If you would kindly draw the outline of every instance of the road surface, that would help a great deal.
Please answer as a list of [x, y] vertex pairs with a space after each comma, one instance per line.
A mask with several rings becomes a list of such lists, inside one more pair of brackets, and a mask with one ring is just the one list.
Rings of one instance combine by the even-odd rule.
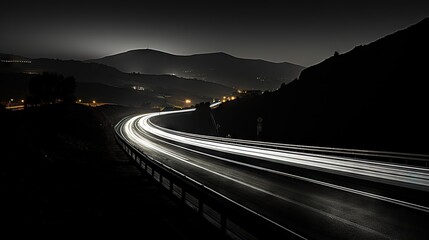
[[[161, 162], [284, 227], [304, 239], [426, 239], [429, 235], [427, 227], [429, 216], [429, 169], [342, 157], [290, 151], [277, 144], [266, 144], [258, 142], [197, 135], [165, 129], [153, 124], [150, 118], [175, 112], [162, 112], [128, 117], [117, 124], [117, 130], [128, 143], [143, 152], [148, 156]], [[178, 112], [193, 111], [189, 109]]]

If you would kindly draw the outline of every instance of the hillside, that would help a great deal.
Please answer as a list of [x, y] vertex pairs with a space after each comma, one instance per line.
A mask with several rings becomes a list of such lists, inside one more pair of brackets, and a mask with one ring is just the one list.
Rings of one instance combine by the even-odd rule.
[[[106, 84], [119, 84], [127, 81], [127, 76], [121, 72], [111, 67], [100, 64], [88, 64], [73, 60], [45, 59], [47, 58], [39, 59], [31, 59], [25, 58], [32, 61], [29, 63], [0, 63], [0, 71], [7, 72], [16, 72], [34, 74], [45, 72], [56, 72], [66, 76], [73, 76], [81, 82], [98, 82]], [[10, 57], [8, 58], [16, 59], [16, 57]]]
[[319, 64], [305, 69], [297, 80], [272, 93], [268, 93], [252, 99], [243, 99], [223, 105], [216, 112], [217, 120], [222, 126], [220, 130], [223, 135], [230, 133], [234, 137], [255, 138], [256, 118], [261, 116], [263, 120], [262, 140], [291, 143], [359, 148], [381, 149], [399, 151], [428, 152], [429, 146], [425, 139], [429, 133], [429, 117], [426, 111], [429, 100], [427, 81], [429, 77], [427, 57], [429, 56], [429, 19], [427, 18], [417, 24], [408, 28], [385, 37], [365, 46], [359, 46], [344, 54], [335, 55]]
[[[85, 93], [77, 96], [81, 98], [96, 98], [103, 101], [128, 105], [138, 105], [144, 102], [150, 102], [154, 105], [181, 105], [185, 98], [191, 98], [194, 102], [205, 101], [220, 97], [224, 95], [229, 95], [234, 89], [217, 84], [194, 79], [187, 79], [169, 75], [128, 74], [108, 66], [96, 63], [85, 63], [80, 61], [51, 59], [30, 59], [12, 55], [0, 54], [1, 59], [26, 60], [30, 60], [32, 63], [16, 63], [0, 62], [0, 73], [2, 76], [2, 91], [6, 93], [0, 96], [0, 101], [10, 98], [16, 98], [21, 96], [21, 93], [27, 91], [27, 86], [24, 82], [28, 82], [29, 76], [24, 75], [38, 74], [45, 72], [55, 72], [67, 76], [74, 76], [78, 84], [77, 93]], [[131, 86], [137, 86], [142, 87], [143, 91], [134, 91]], [[98, 83], [99, 89], [91, 87]], [[21, 79], [16, 77], [20, 74], [24, 74]], [[18, 96], [10, 95], [15, 92]]]
[[256, 89], [267, 90], [276, 89], [284, 82], [288, 83], [297, 77], [303, 68], [303, 67], [289, 63], [274, 63], [261, 60], [243, 59], [234, 57], [224, 53], [218, 53], [200, 54], [185, 56], [174, 55], [150, 49], [143, 49], [139, 50], [134, 50], [98, 59], [88, 60], [88, 62], [94, 62], [103, 64], [114, 67], [124, 72], [138, 72], [146, 74], [167, 74], [187, 78], [196, 78], [201, 80], [213, 82], [239, 89]]
[[[124, 116], [145, 111], [140, 108], [131, 108], [109, 105], [95, 108], [91, 108], [76, 104], [68, 105], [58, 104], [12, 112], [0, 112], [0, 126], [7, 126], [2, 129], [2, 137], [8, 140], [1, 143], [0, 149], [4, 156], [0, 158], [0, 186], [2, 193], [0, 200], [0, 219], [4, 228], [26, 225], [77, 226], [74, 232], [79, 232], [83, 229], [113, 226], [117, 229], [127, 229], [134, 225], [145, 226], [145, 233], [151, 236], [156, 236], [166, 239], [225, 239], [221, 232], [199, 218], [195, 213], [186, 209], [175, 199], [171, 198], [153, 184], [150, 178], [140, 172], [117, 144], [115, 140], [112, 125]], [[159, 231], [161, 222], [163, 231]]]

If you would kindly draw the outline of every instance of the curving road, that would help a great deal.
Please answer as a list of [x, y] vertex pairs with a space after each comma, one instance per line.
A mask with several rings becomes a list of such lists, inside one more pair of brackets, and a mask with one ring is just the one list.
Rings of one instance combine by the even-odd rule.
[[286, 145], [198, 135], [174, 131], [157, 126], [151, 122], [151, 118], [161, 115], [179, 113], [185, 114], [193, 109], [178, 111], [146, 114], [124, 118], [116, 127], [117, 131], [131, 145], [143, 152], [150, 158], [155, 159], [254, 211], [282, 226], [304, 239], [427, 239], [427, 221], [429, 217], [429, 169], [335, 156], [291, 151]]

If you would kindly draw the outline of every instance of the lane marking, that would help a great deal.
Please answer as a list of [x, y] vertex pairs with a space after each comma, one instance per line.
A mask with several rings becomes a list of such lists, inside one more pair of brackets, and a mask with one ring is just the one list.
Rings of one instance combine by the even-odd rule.
[[210, 141], [204, 141], [196, 139], [188, 138], [167, 133], [160, 130], [150, 124], [150, 114], [139, 119], [138, 124], [146, 131], [154, 135], [177, 142], [218, 151], [276, 162], [297, 165], [301, 167], [311, 168], [321, 171], [326, 171], [346, 175], [350, 174], [354, 175], [358, 178], [368, 178], [378, 179], [378, 181], [388, 181], [396, 184], [409, 184], [409, 186], [421, 190], [428, 191], [429, 181], [429, 172], [425, 171], [421, 169], [417, 172], [409, 167], [395, 166], [359, 160], [352, 160], [345, 162], [343, 158], [335, 158], [323, 156], [306, 155], [262, 148], [251, 148], [236, 144], [228, 144]]
[[[154, 139], [159, 140], [167, 144], [187, 150], [199, 154], [225, 161], [244, 166], [285, 176], [292, 178], [309, 182], [327, 187], [352, 193], [371, 198], [391, 203], [410, 208], [428, 213], [429, 213], [429, 207], [396, 199], [383, 196], [355, 189], [329, 183], [318, 180], [308, 178], [279, 171], [258, 166], [244, 163], [229, 159], [228, 159], [188, 148], [175, 144], [162, 140], [154, 138]], [[137, 123], [141, 121], [136, 119], [134, 124], [136, 129], [140, 131], [148, 131], [145, 129], [141, 129]], [[145, 119], [148, 121], [149, 117]]]
[[[329, 213], [323, 211], [288, 198], [279, 195], [261, 188], [242, 181], [237, 179], [207, 168], [199, 165], [195, 163], [189, 161], [181, 154], [174, 153], [174, 151], [169, 150], [159, 144], [151, 142], [151, 145], [153, 149], [159, 152], [164, 153], [180, 161], [200, 169], [204, 170], [213, 174], [221, 177], [235, 182], [252, 189], [259, 191], [277, 198], [290, 203], [297, 205], [301, 207], [338, 221], [350, 226], [366, 231], [384, 238], [389, 239], [390, 237], [386, 235], [368, 227], [350, 221]], [[199, 154], [204, 155], [211, 157], [217, 157], [209, 154], [202, 153], [192, 149], [187, 149], [187, 148], [170, 143], [163, 140], [158, 139], [156, 140], [166, 144]], [[139, 139], [143, 138], [145, 137], [139, 134]], [[238, 163], [232, 160], [227, 161]]]

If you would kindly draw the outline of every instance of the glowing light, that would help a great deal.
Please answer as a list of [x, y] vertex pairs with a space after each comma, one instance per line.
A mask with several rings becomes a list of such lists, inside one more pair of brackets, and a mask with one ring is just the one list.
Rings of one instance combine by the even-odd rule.
[[10, 98], [10, 102], [13, 102], [14, 101], [13, 97], [11, 100]]
[[24, 60], [0, 60], [1, 62], [6, 63], [30, 63], [31, 65], [32, 61]]
[[233, 96], [232, 95], [231, 100], [235, 100], [236, 98], [237, 97]]
[[21, 100], [21, 103], [24, 103], [24, 100]]
[[80, 99], [79, 98], [78, 103], [81, 103], [83, 101]]
[[191, 100], [190, 99], [186, 99], [185, 102], [186, 104], [190, 104], [191, 102]]
[[94, 100], [91, 102], [94, 104], [96, 104], [96, 101]]
[[287, 145], [243, 140], [231, 139], [180, 132], [154, 125], [149, 119], [160, 114], [168, 114], [192, 111], [196, 109], [187, 109], [189, 110], [171, 111], [141, 115], [126, 120], [121, 127], [121, 131], [131, 143], [138, 146], [153, 147], [154, 151], [165, 153], [168, 151], [172, 155], [177, 154], [164, 145], [162, 150], [154, 147], [154, 143], [144, 136], [149, 133], [161, 140], [166, 139], [175, 143], [207, 149], [239, 156], [247, 157], [289, 165], [329, 172], [334, 172], [341, 175], [356, 177], [365, 179], [370, 178], [383, 182], [386, 181], [399, 183], [405, 183], [427, 189], [429, 186], [429, 170], [417, 169], [413, 167], [342, 157], [328, 156], [320, 154], [313, 154], [294, 152], [282, 147]]

